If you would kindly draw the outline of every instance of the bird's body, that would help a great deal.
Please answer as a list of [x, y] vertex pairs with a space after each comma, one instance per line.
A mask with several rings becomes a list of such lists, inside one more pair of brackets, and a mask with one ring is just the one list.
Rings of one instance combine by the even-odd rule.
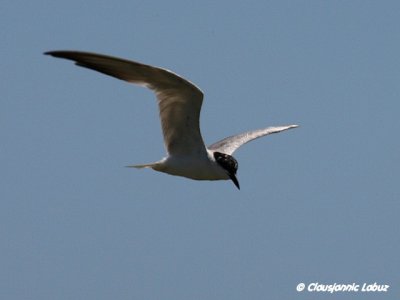
[[203, 156], [193, 155], [195, 156], [183, 155], [170, 155], [157, 162], [150, 164], [131, 166], [136, 168], [149, 167], [157, 171], [167, 173], [171, 175], [180, 176], [196, 180], [220, 180], [229, 179], [229, 177], [225, 170], [220, 167], [213, 156], [211, 151], [207, 151], [207, 155]]
[[297, 125], [292, 125], [266, 128], [247, 132], [229, 137], [206, 147], [200, 132], [199, 121], [201, 107], [203, 99], [203, 93], [195, 85], [172, 72], [167, 70], [127, 60], [93, 53], [74, 51], [53, 51], [45, 53], [46, 54], [75, 61], [77, 65], [98, 71], [125, 81], [148, 87], [155, 92], [158, 102], [161, 124], [167, 156], [158, 162], [147, 164], [130, 166], [138, 168], [151, 168], [157, 171], [198, 180], [226, 180], [231, 179], [238, 188], [240, 188], [236, 175], [238, 165], [236, 160], [231, 156], [235, 150], [247, 142], [266, 135], [297, 127]]

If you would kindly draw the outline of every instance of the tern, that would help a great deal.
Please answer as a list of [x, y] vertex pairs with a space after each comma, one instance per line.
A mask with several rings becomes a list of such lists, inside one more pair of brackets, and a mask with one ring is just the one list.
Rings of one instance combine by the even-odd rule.
[[106, 55], [77, 51], [50, 51], [43, 54], [74, 61], [76, 65], [94, 70], [128, 82], [144, 86], [154, 91], [158, 100], [159, 114], [167, 156], [159, 161], [152, 163], [129, 166], [136, 168], [149, 168], [172, 175], [185, 177], [196, 180], [231, 180], [239, 190], [240, 188], [239, 182], [236, 176], [238, 168], [238, 162], [232, 155], [240, 146], [253, 140], [267, 135], [298, 127], [298, 125], [276, 126], [246, 132], [225, 138], [206, 147], [200, 132], [199, 120], [203, 97], [203, 92], [191, 82], [168, 70], [140, 63]]

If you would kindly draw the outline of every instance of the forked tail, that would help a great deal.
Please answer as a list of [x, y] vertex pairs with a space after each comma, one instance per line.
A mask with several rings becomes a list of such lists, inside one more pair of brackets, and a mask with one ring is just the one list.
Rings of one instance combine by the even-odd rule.
[[156, 163], [149, 163], [149, 164], [133, 165], [129, 165], [125, 167], [132, 168], [139, 168], [137, 169], [146, 168], [152, 168], [156, 165], [158, 164]]
[[154, 170], [159, 171], [162, 169], [162, 161], [158, 161], [160, 162], [148, 163], [149, 164], [132, 165], [127, 166], [125, 167], [131, 168], [135, 168], [139, 169], [146, 168], [150, 168]]

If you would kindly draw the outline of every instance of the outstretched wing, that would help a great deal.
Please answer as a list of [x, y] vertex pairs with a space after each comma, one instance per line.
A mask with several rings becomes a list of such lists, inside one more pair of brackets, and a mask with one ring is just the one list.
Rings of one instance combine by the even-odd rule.
[[228, 137], [213, 144], [208, 147], [211, 150], [231, 155], [240, 147], [246, 143], [258, 138], [271, 134], [298, 127], [298, 125], [290, 125], [286, 126], [270, 127], [267, 128], [250, 131], [236, 135]]
[[44, 54], [75, 61], [76, 65], [95, 70], [128, 82], [148, 87], [154, 91], [158, 100], [159, 110], [165, 145], [168, 153], [172, 155], [186, 155], [206, 153], [206, 149], [200, 133], [199, 122], [200, 113], [203, 97], [203, 92], [193, 84], [170, 71], [136, 62], [108, 56], [92, 53], [73, 51], [51, 51]]

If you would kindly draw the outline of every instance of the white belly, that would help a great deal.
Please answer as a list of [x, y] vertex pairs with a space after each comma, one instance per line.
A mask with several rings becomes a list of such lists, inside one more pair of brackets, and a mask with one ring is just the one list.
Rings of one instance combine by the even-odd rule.
[[228, 180], [229, 177], [226, 171], [222, 168], [214, 161], [207, 157], [197, 158], [199, 157], [168, 157], [163, 160], [153, 167], [154, 170], [166, 173], [173, 175], [185, 177], [197, 180]]

